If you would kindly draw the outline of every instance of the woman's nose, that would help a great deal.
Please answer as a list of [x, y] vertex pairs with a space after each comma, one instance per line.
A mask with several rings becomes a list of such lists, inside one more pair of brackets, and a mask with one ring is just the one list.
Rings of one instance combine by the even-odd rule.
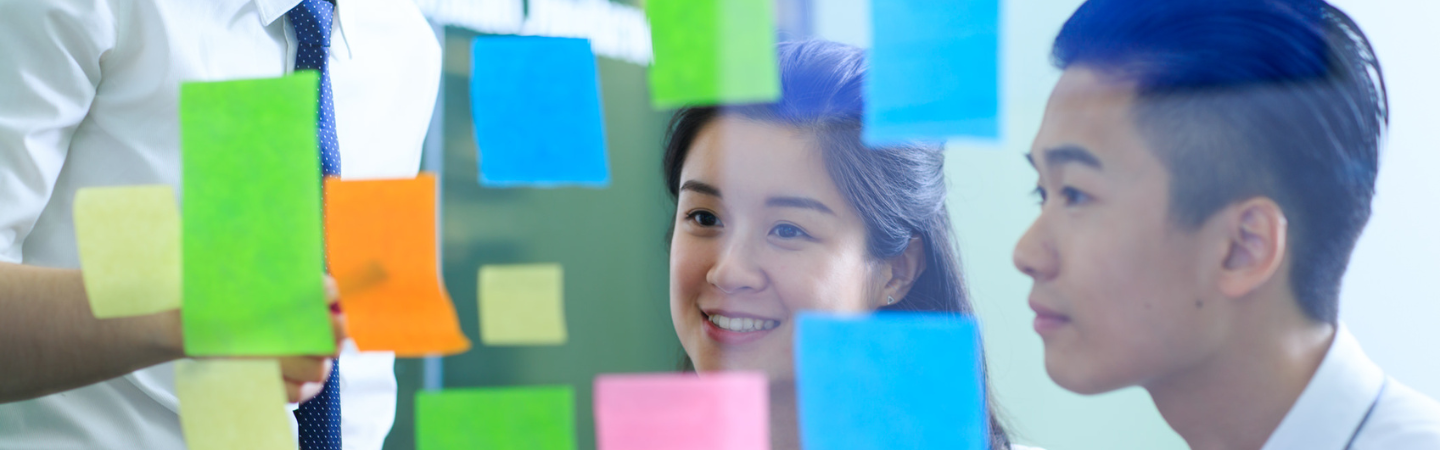
[[761, 268], [760, 262], [755, 260], [756, 253], [747, 243], [740, 239], [733, 239], [725, 247], [707, 274], [707, 281], [726, 294], [759, 291], [764, 289], [767, 281], [765, 272]]

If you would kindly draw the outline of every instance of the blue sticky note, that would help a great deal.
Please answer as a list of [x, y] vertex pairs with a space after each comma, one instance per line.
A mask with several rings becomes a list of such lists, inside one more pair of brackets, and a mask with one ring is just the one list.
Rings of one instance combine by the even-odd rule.
[[595, 59], [589, 41], [584, 39], [520, 36], [482, 36], [474, 39], [471, 87], [472, 110], [479, 153], [480, 184], [493, 187], [578, 185], [600, 187], [608, 186], [610, 178]]
[[964, 317], [926, 313], [879, 313], [867, 316], [836, 316], [805, 313], [798, 319], [795, 342], [795, 355], [801, 436], [807, 450], [988, 449], [988, 424], [976, 322]]
[[941, 140], [952, 137], [999, 139], [999, 0], [936, 1], [932, 0], [875, 0], [872, 7], [873, 47], [870, 58], [870, 70], [865, 81], [865, 108], [864, 139], [867, 144], [880, 145], [919, 140]]

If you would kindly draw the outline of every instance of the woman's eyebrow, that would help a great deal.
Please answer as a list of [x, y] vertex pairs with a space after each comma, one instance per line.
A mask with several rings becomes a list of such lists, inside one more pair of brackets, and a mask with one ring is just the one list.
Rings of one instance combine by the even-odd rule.
[[702, 194], [713, 196], [718, 198], [722, 198], [720, 191], [717, 187], [695, 180], [688, 180], [680, 186], [680, 191], [690, 191]]
[[771, 197], [766, 200], [766, 207], [785, 207], [811, 209], [831, 215], [835, 215], [833, 211], [820, 201], [809, 198], [784, 196], [782, 197]]

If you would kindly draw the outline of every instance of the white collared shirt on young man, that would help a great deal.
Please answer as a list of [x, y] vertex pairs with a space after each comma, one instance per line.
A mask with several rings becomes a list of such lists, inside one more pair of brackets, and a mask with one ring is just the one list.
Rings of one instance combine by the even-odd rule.
[[1440, 450], [1440, 403], [1385, 375], [1381, 369], [1365, 355], [1357, 340], [1341, 325], [1322, 363], [1299, 398], [1261, 450]]
[[[0, 261], [61, 268], [79, 268], [71, 214], [73, 195], [84, 186], [167, 184], [180, 188], [179, 83], [282, 76], [293, 70], [297, 42], [285, 14], [301, 0], [0, 0], [0, 206]], [[417, 173], [422, 144], [433, 108], [440, 75], [440, 52], [431, 28], [410, 0], [338, 0], [329, 64], [344, 178], [412, 177]], [[171, 364], [163, 364], [111, 380], [37, 399], [0, 405], [0, 449], [183, 449]], [[357, 353], [349, 342], [341, 358], [342, 433], [345, 449], [379, 449], [394, 421], [396, 394], [392, 353]]]

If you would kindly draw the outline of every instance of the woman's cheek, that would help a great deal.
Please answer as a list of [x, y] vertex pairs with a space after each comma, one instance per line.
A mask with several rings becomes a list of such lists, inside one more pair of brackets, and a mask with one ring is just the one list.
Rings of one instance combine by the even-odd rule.
[[672, 314], [676, 320], [677, 328], [681, 323], [680, 319], [693, 310], [697, 310], [696, 302], [707, 285], [706, 276], [709, 269], [707, 262], [714, 259], [706, 257], [710, 249], [704, 243], [690, 236], [682, 236], [678, 235], [672, 242], [670, 276], [670, 290]]

